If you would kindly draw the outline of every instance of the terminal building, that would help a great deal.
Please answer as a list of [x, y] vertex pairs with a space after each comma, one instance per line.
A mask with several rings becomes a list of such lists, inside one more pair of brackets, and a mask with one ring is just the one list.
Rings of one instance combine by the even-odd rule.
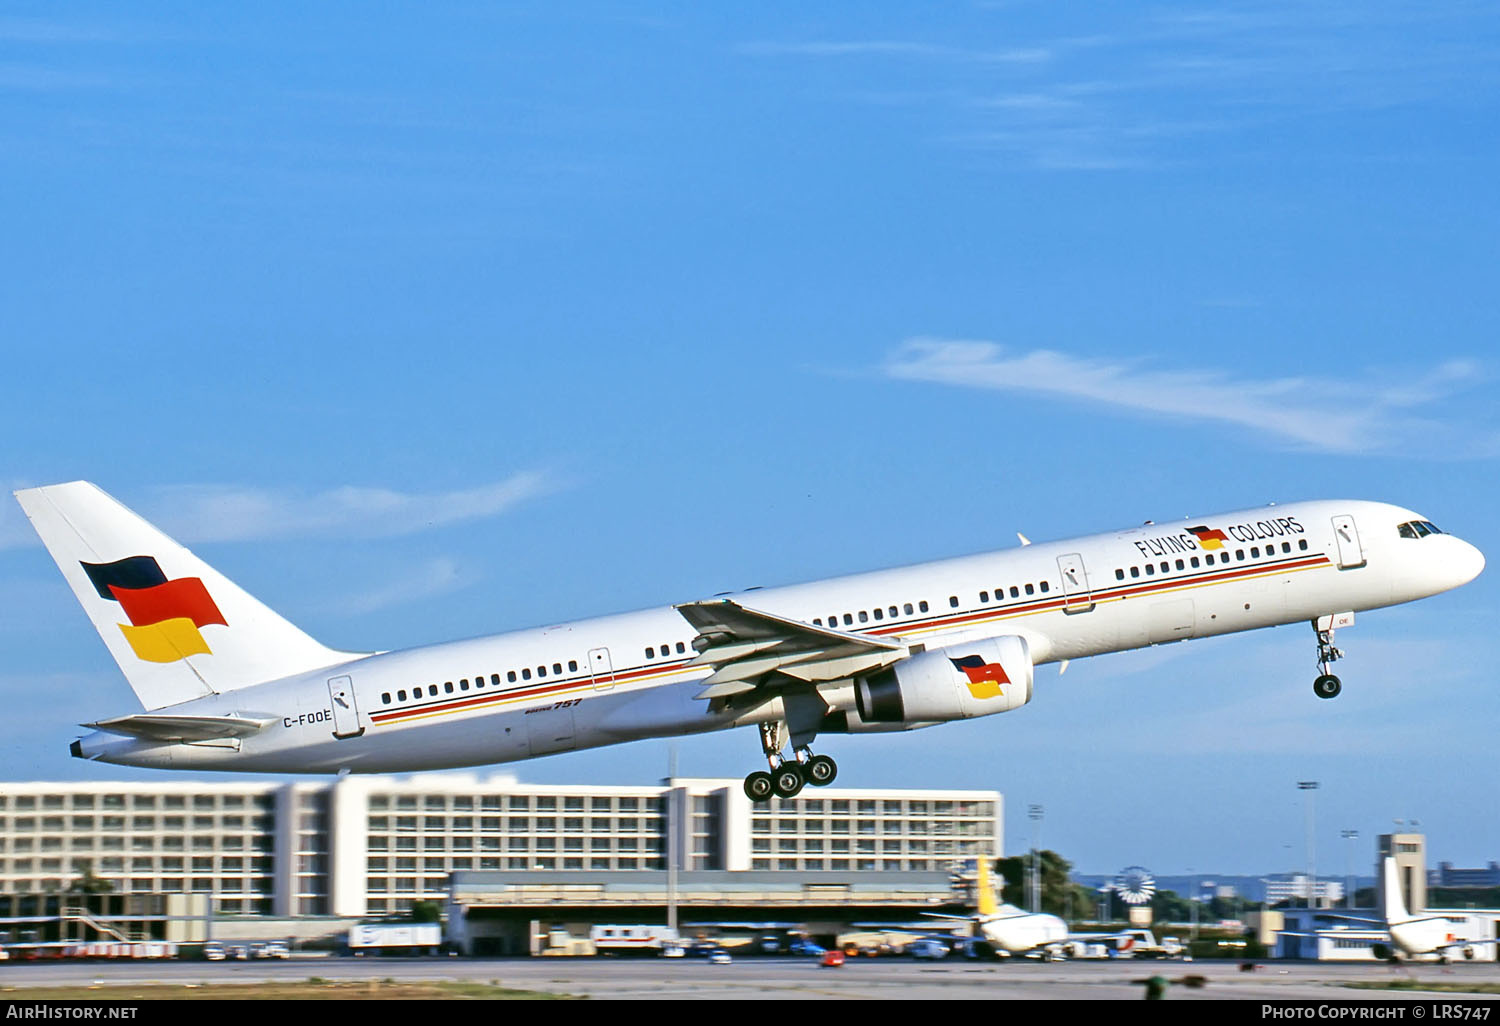
[[838, 874], [855, 881], [867, 874], [949, 874], [956, 864], [1003, 853], [1003, 798], [996, 790], [809, 789], [794, 799], [751, 803], [736, 780], [677, 778], [653, 786], [529, 785], [510, 775], [439, 774], [404, 778], [349, 776], [329, 781], [204, 783], [174, 779], [148, 782], [12, 783], [0, 785], [0, 894], [59, 894], [90, 878], [121, 894], [190, 894], [207, 898], [209, 915], [221, 917], [373, 917], [405, 915], [417, 901], [447, 902], [452, 875], [460, 873], [476, 893], [487, 892], [482, 874], [579, 874], [579, 881], [631, 871], [664, 871], [670, 849], [683, 872]]

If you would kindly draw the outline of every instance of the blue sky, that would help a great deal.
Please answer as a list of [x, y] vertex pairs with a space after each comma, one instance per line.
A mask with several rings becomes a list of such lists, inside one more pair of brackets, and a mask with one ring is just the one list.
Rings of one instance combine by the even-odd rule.
[[[0, 19], [0, 291], [6, 373], [0, 379], [0, 482], [11, 488], [87, 477], [156, 521], [320, 640], [342, 648], [392, 648], [1006, 546], [1278, 500], [1354, 496], [1402, 503], [1497, 554], [1495, 380], [1500, 17], [1482, 3], [1052, 5], [1044, 3], [805, 5], [188, 5], [10, 4]], [[1000, 717], [903, 735], [828, 739], [845, 784], [995, 787], [1008, 794], [1010, 847], [1024, 843], [1028, 802], [1046, 806], [1044, 839], [1088, 871], [1263, 872], [1304, 864], [1300, 779], [1318, 779], [1318, 849], [1342, 872], [1341, 828], [1372, 837], [1400, 818], [1422, 820], [1435, 857], [1471, 865], [1500, 857], [1493, 773], [1497, 594], [1493, 570], [1457, 593], [1366, 616], [1344, 637], [1343, 697], [1315, 700], [1312, 634], [1304, 625], [1043, 669], [1033, 704]], [[67, 758], [78, 720], [133, 710], [134, 700], [13, 502], [0, 507], [0, 778], [80, 779], [131, 773]], [[538, 782], [651, 781], [666, 772], [666, 741], [550, 758], [510, 768]], [[681, 773], [740, 777], [759, 756], [752, 731], [678, 741]]]

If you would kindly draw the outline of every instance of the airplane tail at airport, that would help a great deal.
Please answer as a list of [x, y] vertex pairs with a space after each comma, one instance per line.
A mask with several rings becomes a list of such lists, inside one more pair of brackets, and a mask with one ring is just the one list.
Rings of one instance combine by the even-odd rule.
[[1398, 868], [1394, 857], [1386, 856], [1382, 863], [1382, 883], [1384, 895], [1385, 911], [1387, 925], [1398, 925], [1409, 921], [1414, 918], [1407, 909], [1400, 885]]
[[93, 485], [83, 481], [17, 491], [15, 496], [147, 711], [340, 663], [360, 655], [327, 649], [234, 584], [188, 550]]
[[995, 916], [999, 910], [990, 876], [988, 859], [982, 855], [977, 861], [976, 896], [976, 915], [981, 916]]

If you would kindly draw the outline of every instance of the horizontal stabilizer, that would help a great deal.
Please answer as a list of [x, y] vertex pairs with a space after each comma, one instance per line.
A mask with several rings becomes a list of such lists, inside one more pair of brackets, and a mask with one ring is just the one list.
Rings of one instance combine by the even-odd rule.
[[81, 725], [92, 728], [118, 734], [151, 740], [188, 742], [214, 739], [246, 737], [277, 721], [278, 717], [252, 716], [200, 716], [137, 714], [117, 717]]

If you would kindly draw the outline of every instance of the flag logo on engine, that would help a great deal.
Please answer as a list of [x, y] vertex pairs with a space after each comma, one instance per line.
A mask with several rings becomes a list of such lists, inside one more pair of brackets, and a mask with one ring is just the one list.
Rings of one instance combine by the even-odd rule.
[[966, 675], [971, 694], [977, 699], [984, 699], [1003, 696], [1001, 685], [1011, 683], [1002, 665], [998, 663], [986, 663], [981, 656], [974, 655], [956, 659], [949, 657], [955, 667]]

